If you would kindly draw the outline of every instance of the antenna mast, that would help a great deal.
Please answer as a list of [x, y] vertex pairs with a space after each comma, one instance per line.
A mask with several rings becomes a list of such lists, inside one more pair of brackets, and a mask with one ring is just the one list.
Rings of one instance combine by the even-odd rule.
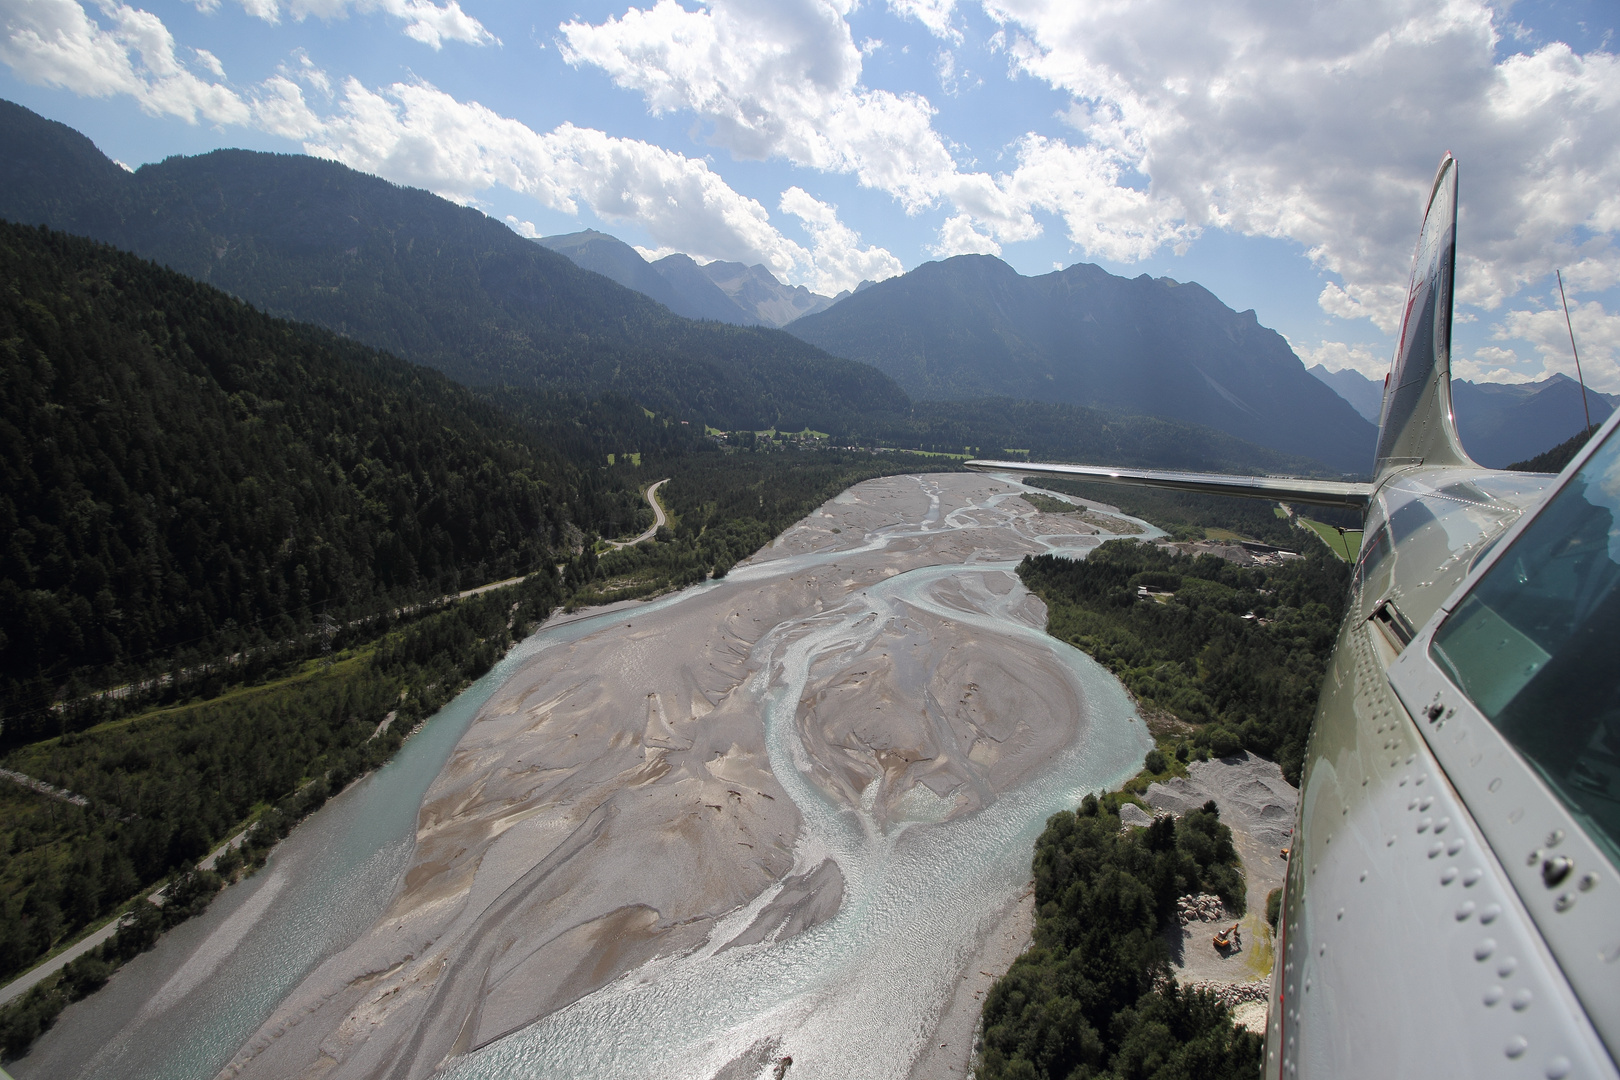
[[1566, 326], [1570, 338], [1582, 394], [1583, 408], [1585, 412], [1586, 428], [1589, 437], [1592, 428], [1586, 390], [1579, 362], [1578, 352], [1573, 335], [1572, 325], [1561, 277], [1561, 270], [1554, 270], [1557, 277], [1560, 295], [1566, 317]]

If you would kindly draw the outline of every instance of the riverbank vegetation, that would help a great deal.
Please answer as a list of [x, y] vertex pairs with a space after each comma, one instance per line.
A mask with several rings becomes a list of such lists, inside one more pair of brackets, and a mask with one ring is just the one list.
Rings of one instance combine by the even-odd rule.
[[[109, 941], [0, 1009], [0, 1050], [19, 1055], [67, 1003], [96, 989], [117, 966], [152, 944], [164, 929], [203, 909], [228, 878], [257, 867], [295, 824], [358, 776], [388, 760], [411, 730], [492, 665], [551, 612], [560, 598], [556, 577], [546, 572], [513, 587], [480, 594], [391, 631], [369, 645], [304, 664], [291, 676], [208, 700], [160, 709], [30, 745], [6, 757], [6, 766], [81, 797], [81, 806], [8, 784], [0, 794], [0, 982], [26, 971], [56, 947], [120, 912], [127, 923]], [[211, 871], [195, 870], [197, 860], [245, 828], [245, 842]], [[169, 880], [161, 909], [144, 899], [148, 891]]]
[[[1311, 542], [1303, 558], [1265, 567], [1242, 567], [1210, 555], [1188, 556], [1157, 546], [1127, 540], [1105, 543], [1080, 562], [1048, 556], [1026, 558], [1019, 566], [1019, 578], [1048, 605], [1048, 632], [1081, 648], [1116, 675], [1146, 709], [1164, 711], [1195, 727], [1190, 742], [1219, 756], [1245, 748], [1276, 761], [1292, 784], [1297, 782], [1321, 683], [1346, 602], [1350, 568], [1321, 545]], [[1140, 595], [1143, 585], [1155, 595]]]
[[1165, 815], [1146, 828], [1122, 829], [1116, 796], [1087, 796], [1077, 811], [1054, 814], [1037, 843], [1033, 862], [1036, 914], [1033, 945], [994, 983], [986, 997], [978, 1076], [983, 1080], [1238, 1080], [1250, 1080], [1260, 1071], [1262, 1039], [1233, 1025], [1228, 1009], [1210, 994], [1180, 987], [1171, 974], [1162, 932], [1175, 922], [1177, 898], [1194, 892], [1244, 895], [1230, 833], [1212, 802], [1177, 819]]

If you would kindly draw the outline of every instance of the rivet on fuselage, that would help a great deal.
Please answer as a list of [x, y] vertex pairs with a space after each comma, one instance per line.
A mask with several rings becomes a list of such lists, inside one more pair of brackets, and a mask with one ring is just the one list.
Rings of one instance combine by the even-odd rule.
[[1528, 1047], [1528, 1041], [1522, 1036], [1513, 1036], [1504, 1047], [1504, 1053], [1508, 1058], [1516, 1060], [1524, 1054]]
[[1514, 1011], [1521, 1012], [1528, 1008], [1533, 999], [1533, 992], [1527, 988], [1523, 988], [1514, 995], [1511, 1005]]
[[1500, 1002], [1505, 995], [1505, 989], [1499, 985], [1494, 985], [1487, 990], [1483, 997], [1483, 1004], [1488, 1007], [1493, 1007]]
[[1440, 882], [1442, 886], [1448, 885], [1458, 877], [1458, 869], [1455, 867], [1449, 867], [1444, 871], [1440, 877]]
[[1473, 901], [1467, 901], [1458, 907], [1455, 913], [1455, 919], [1459, 922], [1465, 921], [1473, 915], [1476, 906]]
[[1470, 888], [1478, 882], [1482, 875], [1482, 871], [1478, 868], [1472, 868], [1465, 873], [1463, 880], [1463, 885]]
[[1496, 946], [1496, 942], [1491, 938], [1486, 938], [1476, 946], [1473, 954], [1476, 961], [1482, 962], [1486, 960], [1494, 953]]

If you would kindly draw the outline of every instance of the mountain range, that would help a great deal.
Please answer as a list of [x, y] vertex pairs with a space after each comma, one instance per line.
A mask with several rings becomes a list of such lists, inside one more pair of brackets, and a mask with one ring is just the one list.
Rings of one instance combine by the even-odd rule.
[[[1454, 378], [1452, 385], [1452, 400], [1460, 438], [1466, 451], [1480, 464], [1496, 469], [1529, 459], [1581, 432], [1587, 423], [1580, 384], [1564, 375], [1556, 374], [1537, 382], [1515, 384], [1479, 383]], [[1332, 373], [1317, 364], [1309, 372], [1331, 387], [1364, 416], [1376, 423], [1382, 403], [1383, 384], [1349, 368]], [[1620, 395], [1609, 395], [1588, 389], [1585, 396], [1593, 425], [1600, 425], [1620, 403]]]
[[1200, 285], [1143, 275], [1129, 280], [1087, 263], [1029, 278], [993, 256], [965, 255], [931, 263], [864, 289], [826, 310], [789, 323], [788, 331], [834, 355], [871, 363], [919, 400], [959, 400], [993, 394], [1116, 409], [1195, 422], [1289, 453], [1310, 456], [1346, 473], [1367, 470], [1376, 429], [1339, 396], [1307, 373], [1282, 336], [1258, 323], [1254, 311], [1235, 312]]
[[701, 264], [686, 254], [677, 253], [649, 262], [631, 245], [594, 229], [542, 238], [536, 242], [568, 257], [577, 265], [651, 297], [681, 316], [744, 325], [782, 326], [803, 316], [823, 310], [850, 293], [829, 297], [780, 282], [765, 266], [718, 261]]
[[721, 427], [841, 430], [872, 411], [905, 412], [910, 401], [895, 383], [865, 364], [834, 358], [792, 336], [770, 328], [692, 321], [527, 239], [478, 211], [317, 158], [227, 150], [146, 165], [131, 173], [107, 158], [84, 135], [12, 103], [0, 102], [0, 217], [96, 238], [217, 286], [274, 315], [310, 322], [439, 370], [468, 385], [498, 385], [624, 393], [650, 409]]

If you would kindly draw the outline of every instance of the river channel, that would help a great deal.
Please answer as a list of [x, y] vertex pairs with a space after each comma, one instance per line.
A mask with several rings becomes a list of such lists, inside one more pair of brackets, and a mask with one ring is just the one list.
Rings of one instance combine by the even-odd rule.
[[[204, 1080], [215, 1075], [319, 964], [348, 947], [386, 916], [412, 863], [422, 802], [482, 709], [515, 676], [569, 646], [704, 597], [757, 590], [837, 564], [842, 568], [947, 534], [978, 536], [949, 561], [903, 567], [816, 611], [799, 612], [758, 634], [745, 691], [756, 702], [771, 770], [800, 814], [792, 855], [796, 873], [833, 859], [843, 875], [844, 893], [835, 915], [795, 936], [721, 949], [775, 897], [779, 884], [719, 919], [702, 945], [640, 964], [571, 1004], [448, 1064], [453, 1078], [714, 1077], [753, 1054], [792, 1054], [795, 1076], [906, 1077], [977, 945], [1028, 880], [1032, 843], [1050, 814], [1133, 774], [1151, 742], [1121, 685], [1082, 653], [1045, 635], [1013, 573], [1018, 554], [1046, 551], [1079, 557], [1109, 536], [1036, 526], [1015, 481], [928, 477], [879, 480], [852, 490], [725, 579], [645, 603], [544, 626], [407, 740], [394, 761], [338, 796], [294, 832], [257, 876], [225, 892], [207, 914], [173, 932], [93, 997], [72, 1007], [14, 1072], [20, 1080], [38, 1077]], [[958, 626], [1008, 650], [1048, 654], [1085, 716], [1072, 739], [1016, 784], [968, 814], [920, 783], [886, 817], [840, 800], [814, 778], [797, 717], [817, 673], [868, 650], [905, 619]], [[850, 508], [878, 505], [872, 492], [896, 492], [856, 536], [833, 535], [823, 521], [851, 521]]]

